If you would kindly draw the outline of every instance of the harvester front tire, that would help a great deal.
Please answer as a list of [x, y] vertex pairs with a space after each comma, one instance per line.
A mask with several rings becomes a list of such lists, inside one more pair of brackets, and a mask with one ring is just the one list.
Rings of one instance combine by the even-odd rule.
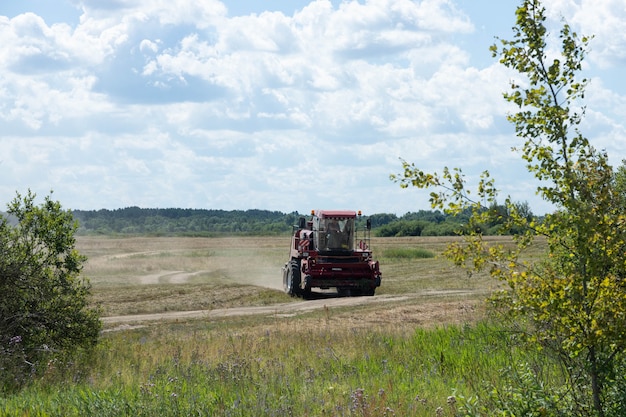
[[285, 288], [285, 290], [290, 296], [296, 297], [300, 295], [300, 269], [298, 263], [295, 261], [291, 261], [288, 266]]

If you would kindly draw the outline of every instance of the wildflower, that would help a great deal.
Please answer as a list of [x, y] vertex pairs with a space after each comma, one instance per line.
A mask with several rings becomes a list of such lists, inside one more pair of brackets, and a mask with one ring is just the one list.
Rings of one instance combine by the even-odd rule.
[[451, 406], [454, 406], [456, 402], [456, 400], [455, 396], [449, 396], [447, 399], [447, 404]]
[[442, 407], [437, 407], [436, 412], [435, 410], [436, 416], [440, 417], [444, 415], [444, 411]]
[[352, 402], [351, 409], [353, 412], [357, 410], [363, 410], [367, 408], [367, 396], [366, 396], [363, 388], [358, 388], [351, 394], [351, 398]]
[[18, 335], [19, 336], [15, 336], [10, 339], [9, 344], [17, 344], [21, 342], [22, 341], [22, 337]]
[[428, 402], [427, 401], [425, 398], [420, 398], [419, 394], [418, 396], [417, 394], [414, 399], [415, 402], [418, 402], [424, 405]]

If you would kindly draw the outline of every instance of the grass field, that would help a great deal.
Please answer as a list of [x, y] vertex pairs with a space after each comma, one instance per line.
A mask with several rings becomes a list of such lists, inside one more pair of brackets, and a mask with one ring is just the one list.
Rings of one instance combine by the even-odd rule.
[[[289, 237], [201, 238], [139, 238], [79, 237], [78, 247], [89, 259], [83, 272], [92, 280], [94, 300], [106, 319], [101, 345], [93, 356], [66, 368], [50, 367], [50, 371], [39, 383], [9, 398], [0, 398], [0, 415], [47, 416], [215, 415], [222, 416], [307, 416], [456, 415], [458, 404], [450, 396], [485, 394], [491, 384], [496, 383], [513, 355], [526, 353], [512, 352], [497, 326], [484, 324], [484, 297], [496, 287], [487, 276], [468, 277], [439, 256], [448, 240], [440, 238], [373, 238], [372, 247], [381, 264], [383, 281], [375, 297], [357, 297], [350, 301], [326, 293], [311, 301], [296, 300], [283, 293], [280, 269], [286, 260]], [[162, 314], [158, 320], [143, 320], [139, 315]], [[180, 312], [203, 311], [201, 316], [175, 315]], [[120, 325], [118, 316], [137, 315]]]
[[[79, 249], [90, 258], [83, 273], [92, 281], [95, 303], [102, 307], [104, 316], [165, 312], [170, 311], [216, 309], [293, 302], [282, 290], [281, 266], [287, 261], [289, 237], [199, 238], [125, 238], [81, 237], [78, 242]], [[439, 256], [446, 243], [446, 238], [381, 238], [372, 240], [372, 246], [383, 273], [383, 283], [377, 291], [377, 295], [407, 295], [433, 301], [464, 299], [474, 301], [492, 289], [492, 282], [484, 276], [468, 278], [464, 272], [451, 266]], [[454, 290], [465, 293], [460, 298], [444, 292]], [[433, 255], [428, 258], [423, 257], [425, 252]]]

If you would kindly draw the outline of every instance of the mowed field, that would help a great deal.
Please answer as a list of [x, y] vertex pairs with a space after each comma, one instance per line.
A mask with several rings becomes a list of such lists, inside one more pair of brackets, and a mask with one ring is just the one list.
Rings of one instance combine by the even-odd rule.
[[[84, 273], [92, 282], [93, 302], [101, 308], [106, 331], [167, 321], [223, 319], [227, 317], [256, 315], [278, 317], [304, 316], [317, 310], [332, 311], [338, 317], [337, 324], [368, 326], [404, 325], [408, 326], [471, 322], [480, 317], [484, 298], [496, 285], [485, 275], [467, 276], [465, 272], [453, 266], [440, 255], [452, 238], [430, 237], [395, 238], [373, 238], [371, 244], [375, 256], [380, 262], [384, 280], [374, 297], [339, 297], [331, 291], [319, 292], [310, 301], [293, 298], [283, 293], [281, 267], [288, 259], [289, 236], [275, 237], [260, 237], [187, 238], [181, 237], [78, 237], [77, 248], [88, 257]], [[398, 256], [399, 250], [417, 250], [433, 253], [433, 257]]]

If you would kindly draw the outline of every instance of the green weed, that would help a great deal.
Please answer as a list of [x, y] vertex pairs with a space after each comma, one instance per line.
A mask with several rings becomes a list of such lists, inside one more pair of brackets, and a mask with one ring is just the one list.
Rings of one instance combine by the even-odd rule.
[[428, 250], [420, 248], [414, 248], [400, 247], [398, 248], [391, 248], [384, 250], [382, 255], [384, 258], [395, 259], [422, 259], [431, 258], [435, 257], [435, 254]]

